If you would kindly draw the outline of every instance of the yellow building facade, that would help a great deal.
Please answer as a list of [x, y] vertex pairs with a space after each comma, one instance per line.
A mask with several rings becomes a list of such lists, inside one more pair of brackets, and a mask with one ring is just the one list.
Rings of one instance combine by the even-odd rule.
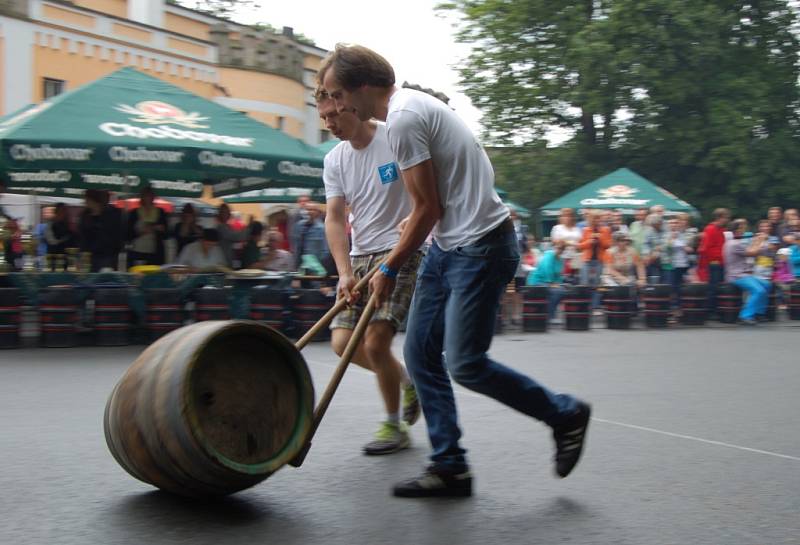
[[0, 114], [5, 115], [27, 105], [85, 84], [125, 66], [130, 66], [248, 115], [314, 145], [324, 141], [328, 136], [318, 117], [313, 99], [314, 73], [327, 51], [296, 40], [290, 28], [281, 33], [259, 30], [159, 0], [0, 0]]

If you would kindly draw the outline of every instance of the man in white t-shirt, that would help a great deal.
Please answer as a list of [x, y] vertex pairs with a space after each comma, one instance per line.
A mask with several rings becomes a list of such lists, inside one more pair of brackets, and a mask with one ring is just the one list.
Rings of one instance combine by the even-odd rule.
[[228, 268], [226, 257], [218, 244], [219, 236], [217, 229], [203, 229], [203, 231], [201, 239], [186, 245], [181, 252], [176, 261], [177, 264], [184, 265], [193, 271], [199, 271]]
[[394, 494], [401, 497], [469, 496], [473, 489], [464, 449], [459, 445], [460, 433], [450, 376], [460, 384], [551, 425], [556, 445], [556, 472], [563, 478], [572, 470], [580, 457], [591, 407], [567, 395], [554, 393], [531, 379], [487, 357], [501, 294], [515, 273], [519, 259], [518, 243], [507, 209], [494, 191], [494, 172], [487, 155], [463, 121], [444, 103], [420, 91], [396, 88], [393, 68], [383, 57], [364, 47], [338, 45], [317, 73], [340, 112], [353, 112], [362, 122], [374, 118], [386, 121], [389, 143], [414, 206], [399, 242], [369, 286], [384, 299], [391, 294], [398, 271], [433, 229], [434, 241], [422, 263], [409, 317], [404, 353], [427, 423], [433, 462], [420, 477], [399, 483], [394, 488]]
[[[327, 210], [325, 228], [329, 248], [336, 264], [339, 277], [338, 296], [351, 300], [351, 306], [337, 316], [332, 325], [332, 345], [338, 354], [342, 354], [365, 306], [365, 297], [353, 292], [357, 280], [382, 262], [399, 240], [398, 224], [411, 212], [411, 205], [388, 144], [385, 125], [370, 121], [361, 121], [350, 112], [338, 112], [334, 103], [320, 87], [316, 94], [318, 112], [328, 129], [342, 141], [325, 156], [323, 178], [325, 186]], [[375, 372], [387, 414], [373, 441], [364, 446], [364, 453], [370, 455], [389, 454], [408, 447], [410, 442], [407, 426], [417, 422], [420, 410], [415, 390], [404, 367], [391, 352], [391, 344], [396, 332], [405, 320], [413, 294], [421, 253], [417, 250], [398, 272], [396, 290], [374, 313], [353, 361]], [[348, 206], [350, 210], [352, 248], [346, 232]], [[401, 389], [403, 396], [403, 410], [402, 421], [400, 413]]]

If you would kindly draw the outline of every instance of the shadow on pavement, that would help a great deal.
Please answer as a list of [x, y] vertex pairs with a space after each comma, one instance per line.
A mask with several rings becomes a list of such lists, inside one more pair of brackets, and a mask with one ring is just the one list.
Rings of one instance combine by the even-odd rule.
[[190, 522], [198, 526], [239, 525], [261, 521], [269, 518], [271, 513], [270, 507], [258, 498], [249, 498], [238, 496], [230, 496], [216, 499], [204, 500], [192, 499], [170, 494], [159, 490], [128, 496], [121, 500], [114, 510], [132, 522], [143, 521], [149, 524], [159, 525], [159, 520], [173, 528], [176, 522]]

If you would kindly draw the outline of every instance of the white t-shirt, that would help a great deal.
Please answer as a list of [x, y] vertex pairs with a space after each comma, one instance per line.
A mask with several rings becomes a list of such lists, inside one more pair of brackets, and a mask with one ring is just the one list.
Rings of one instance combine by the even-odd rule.
[[352, 242], [351, 256], [366, 255], [393, 249], [400, 238], [396, 227], [411, 211], [412, 206], [388, 143], [386, 125], [378, 122], [374, 136], [368, 147], [357, 150], [348, 142], [341, 142], [325, 156], [323, 177], [327, 199], [342, 196], [351, 209], [350, 219]]
[[177, 259], [177, 263], [186, 266], [198, 269], [204, 269], [218, 267], [224, 267], [228, 265], [226, 258], [221, 248], [217, 245], [210, 247], [208, 255], [203, 252], [202, 242], [199, 240], [186, 245], [181, 252]]
[[389, 137], [389, 143], [401, 170], [406, 170], [431, 158], [436, 173], [439, 196], [445, 213], [433, 229], [434, 239], [441, 249], [446, 251], [475, 242], [509, 217], [508, 208], [502, 202], [494, 189], [494, 172], [487, 155], [464, 122], [443, 102], [425, 93], [409, 89], [398, 89], [390, 98], [386, 123]]
[[561, 239], [568, 243], [562, 255], [562, 260], [570, 262], [573, 268], [580, 268], [580, 252], [575, 245], [579, 244], [582, 238], [582, 229], [576, 225], [570, 228], [562, 224], [556, 224], [551, 230], [551, 242], [555, 243]]

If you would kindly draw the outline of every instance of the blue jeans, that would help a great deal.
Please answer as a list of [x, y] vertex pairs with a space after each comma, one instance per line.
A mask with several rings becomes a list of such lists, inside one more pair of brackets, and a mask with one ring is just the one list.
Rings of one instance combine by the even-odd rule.
[[559, 286], [550, 286], [548, 292], [548, 319], [552, 320], [555, 318], [558, 306], [561, 300], [564, 296], [565, 292], [564, 288]]
[[768, 302], [768, 297], [771, 286], [770, 282], [751, 276], [746, 276], [735, 280], [733, 283], [743, 291], [748, 293], [747, 300], [740, 311], [739, 318], [745, 320], [749, 320], [753, 319], [755, 315], [765, 315]]
[[597, 260], [584, 261], [581, 271], [580, 277], [581, 284], [593, 287], [592, 296], [592, 308], [599, 308], [601, 300], [600, 292], [597, 289], [600, 283], [600, 279], [603, 268], [603, 263]]
[[709, 264], [709, 271], [708, 294], [709, 298], [708, 309], [710, 313], [716, 314], [718, 310], [717, 306], [718, 304], [717, 299], [718, 285], [724, 282], [724, 267], [720, 264]]
[[678, 267], [671, 269], [664, 269], [662, 272], [662, 284], [667, 284], [672, 286], [672, 306], [675, 308], [680, 308], [680, 291], [683, 284], [684, 277], [689, 268], [686, 267]]
[[467, 467], [465, 451], [458, 443], [461, 435], [450, 377], [462, 386], [491, 397], [521, 412], [554, 426], [576, 409], [576, 401], [570, 396], [553, 393], [535, 381], [489, 358], [487, 354], [494, 331], [495, 319], [502, 293], [515, 274], [519, 258], [518, 245], [515, 233], [494, 231], [474, 244], [444, 251], [434, 242], [418, 271], [417, 284], [410, 311], [404, 349], [405, 361], [416, 388], [426, 420], [432, 449], [431, 459], [436, 464], [457, 471]]

